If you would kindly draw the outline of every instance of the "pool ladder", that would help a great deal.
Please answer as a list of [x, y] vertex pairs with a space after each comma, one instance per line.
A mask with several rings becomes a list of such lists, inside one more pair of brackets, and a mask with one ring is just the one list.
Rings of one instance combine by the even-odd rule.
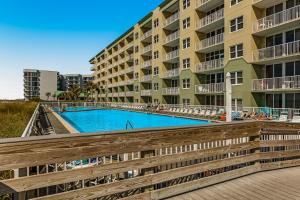
[[129, 125], [132, 130], [133, 128], [133, 127], [130, 121], [128, 120], [127, 119], [126, 126], [126, 130], [128, 130], [128, 127]]

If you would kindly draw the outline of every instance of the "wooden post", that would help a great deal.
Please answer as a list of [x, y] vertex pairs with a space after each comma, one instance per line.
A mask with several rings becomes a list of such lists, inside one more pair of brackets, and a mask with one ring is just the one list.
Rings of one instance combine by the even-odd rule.
[[[157, 170], [156, 171], [157, 167], [153, 167], [151, 168], [145, 168], [141, 169], [141, 174], [142, 176], [150, 174], [154, 174]], [[148, 151], [142, 151], [141, 154], [141, 158], [147, 158], [155, 156], [155, 150], [150, 150]], [[144, 191], [150, 191], [154, 189], [154, 186], [147, 186], [149, 187], [145, 187]]]

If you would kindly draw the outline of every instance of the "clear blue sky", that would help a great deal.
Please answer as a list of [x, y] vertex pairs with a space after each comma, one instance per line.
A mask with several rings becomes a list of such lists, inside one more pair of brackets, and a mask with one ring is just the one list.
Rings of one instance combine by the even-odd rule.
[[36, 68], [41, 69], [56, 70], [62, 73], [90, 73], [88, 60], [102, 49], [163, 1], [164, 0], [117, 0], [113, 1], [95, 0], [0, 0], [0, 99], [6, 99], [23, 98], [23, 87], [22, 70], [25, 68]]

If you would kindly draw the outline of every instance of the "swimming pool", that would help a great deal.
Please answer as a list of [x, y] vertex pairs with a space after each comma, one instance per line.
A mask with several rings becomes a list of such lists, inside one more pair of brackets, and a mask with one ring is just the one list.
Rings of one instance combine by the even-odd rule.
[[153, 128], [164, 127], [179, 126], [196, 125], [207, 124], [211, 123], [210, 121], [198, 120], [183, 118], [174, 117], [152, 114], [119, 110], [107, 109], [100, 109], [102, 110], [97, 110], [74, 112], [58, 112], [59, 115], [79, 132], [81, 133], [94, 132], [109, 131], [126, 130], [126, 125], [128, 129]]

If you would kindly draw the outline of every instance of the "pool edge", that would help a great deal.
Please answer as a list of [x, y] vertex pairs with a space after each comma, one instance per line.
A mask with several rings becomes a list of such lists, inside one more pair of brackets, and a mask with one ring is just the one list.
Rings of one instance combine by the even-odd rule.
[[62, 125], [68, 130], [70, 134], [79, 134], [80, 132], [69, 123], [64, 119], [56, 112], [52, 110], [53, 115], [57, 118]]

